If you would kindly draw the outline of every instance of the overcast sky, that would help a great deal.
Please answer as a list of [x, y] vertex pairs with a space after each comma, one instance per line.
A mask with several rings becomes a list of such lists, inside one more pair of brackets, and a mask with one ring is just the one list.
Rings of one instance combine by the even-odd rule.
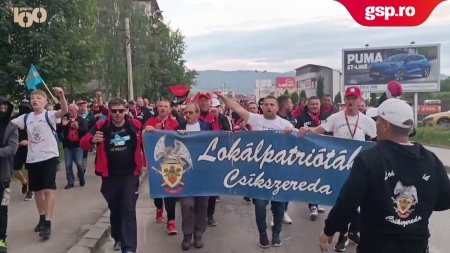
[[333, 0], [225, 0], [158, 0], [159, 5], [165, 20], [173, 29], [180, 29], [186, 37], [187, 49], [185, 58], [189, 67], [199, 70], [264, 70], [286, 72], [310, 63], [341, 69], [343, 48], [360, 48], [367, 44], [374, 47], [409, 45], [412, 40], [419, 44], [441, 44], [441, 72], [450, 76], [450, 1], [445, 1], [438, 6], [425, 23], [418, 27], [404, 28], [370, 28], [361, 26], [354, 21], [343, 5]]

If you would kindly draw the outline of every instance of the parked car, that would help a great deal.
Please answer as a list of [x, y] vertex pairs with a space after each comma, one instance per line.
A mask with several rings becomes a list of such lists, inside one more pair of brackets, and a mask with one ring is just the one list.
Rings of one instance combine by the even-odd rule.
[[385, 59], [384, 61], [372, 64], [370, 68], [370, 77], [375, 80], [385, 79], [390, 80], [394, 80], [401, 81], [407, 78], [415, 78], [428, 77], [431, 69], [431, 65], [428, 59], [424, 56], [419, 54], [414, 54], [402, 53], [393, 55]]
[[444, 112], [432, 114], [428, 116], [423, 119], [423, 124], [424, 126], [433, 127], [438, 126], [443, 127], [447, 129], [450, 129], [450, 110], [446, 112]]

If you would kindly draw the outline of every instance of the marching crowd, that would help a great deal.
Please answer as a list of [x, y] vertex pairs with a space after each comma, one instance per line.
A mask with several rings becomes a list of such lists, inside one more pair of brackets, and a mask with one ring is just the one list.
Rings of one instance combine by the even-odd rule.
[[[210, 93], [199, 92], [188, 102], [181, 104], [163, 98], [155, 105], [142, 98], [132, 101], [116, 98], [104, 103], [101, 92], [97, 92], [93, 104], [89, 105], [84, 99], [68, 105], [62, 88], [52, 88], [59, 101], [52, 109], [48, 104], [47, 94], [40, 90], [32, 91], [29, 101], [22, 101], [16, 114], [13, 104], [4, 98], [0, 98], [0, 191], [2, 198], [0, 209], [0, 252], [6, 252], [7, 209], [9, 196], [9, 186], [13, 173], [22, 184], [26, 200], [35, 199], [39, 220], [34, 230], [44, 239], [51, 237], [51, 222], [54, 211], [55, 191], [55, 179], [60, 156], [57, 144], [62, 143], [64, 152], [67, 183], [65, 189], [69, 190], [76, 185], [77, 178], [79, 187], [84, 187], [88, 153], [95, 152], [95, 172], [102, 179], [101, 192], [110, 209], [111, 235], [115, 241], [113, 249], [126, 253], [137, 252], [137, 238], [136, 203], [139, 191], [139, 176], [146, 165], [141, 136], [158, 130], [177, 131], [181, 134], [196, 131], [250, 131], [283, 130], [286, 134], [295, 133], [299, 139], [306, 134], [324, 134], [342, 138], [364, 141], [377, 141], [375, 147], [360, 153], [355, 160], [352, 169], [336, 203], [329, 214], [319, 241], [321, 250], [328, 250], [335, 233], [340, 233], [337, 242], [332, 248], [337, 252], [345, 252], [349, 241], [355, 242], [359, 253], [383, 252], [388, 253], [427, 253], [429, 233], [428, 222], [431, 212], [450, 209], [450, 182], [442, 164], [434, 154], [408, 139], [413, 130], [414, 122], [412, 107], [398, 98], [402, 93], [402, 85], [395, 81], [390, 83], [377, 108], [368, 108], [358, 87], [348, 87], [345, 92], [343, 108], [339, 109], [332, 104], [331, 96], [326, 95], [321, 99], [313, 96], [294, 106], [288, 96], [268, 96], [258, 101], [245, 101], [237, 102], [218, 92]], [[175, 207], [180, 203], [183, 237], [181, 248], [185, 250], [204, 247], [203, 235], [207, 228], [219, 225], [214, 216], [219, 196], [195, 196], [189, 197], [153, 199], [157, 209], [155, 223], [166, 223], [167, 234], [174, 235], [178, 233], [175, 223]], [[282, 246], [282, 225], [294, 223], [288, 213], [288, 203], [271, 201], [272, 220], [271, 225], [271, 241], [267, 232], [266, 209], [269, 201], [243, 197], [254, 204], [256, 225], [259, 233], [259, 243], [262, 248]], [[314, 222], [324, 209], [316, 203], [309, 203], [310, 220]], [[73, 162], [77, 168], [76, 179], [73, 171]], [[28, 170], [27, 177], [22, 172], [23, 166]]]

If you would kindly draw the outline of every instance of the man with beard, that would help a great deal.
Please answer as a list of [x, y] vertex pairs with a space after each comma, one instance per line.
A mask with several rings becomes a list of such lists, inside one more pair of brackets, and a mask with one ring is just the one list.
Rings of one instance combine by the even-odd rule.
[[13, 105], [5, 99], [0, 97], [0, 196], [1, 200], [0, 211], [0, 252], [7, 252], [6, 240], [6, 235], [8, 216], [8, 209], [10, 194], [10, 183], [14, 159], [14, 154], [16, 153], [18, 146], [18, 129], [16, 125], [10, 122], [10, 118], [13, 110]]
[[[281, 130], [287, 133], [294, 131], [294, 126], [288, 121], [282, 118], [277, 115], [279, 108], [277, 99], [273, 96], [268, 96], [264, 98], [262, 108], [261, 107], [263, 114], [257, 114], [251, 113], [246, 110], [237, 103], [218, 92], [215, 94], [223, 101], [225, 105], [233, 111], [239, 114], [246, 122], [252, 126], [253, 131], [260, 131]], [[260, 248], [267, 248], [271, 246], [275, 247], [279, 247], [283, 244], [280, 238], [281, 229], [282, 230], [283, 219], [286, 203], [287, 202], [271, 201], [271, 206], [274, 224], [272, 228], [272, 241], [270, 245], [267, 233], [266, 214], [266, 207], [270, 201], [266, 200], [254, 199], [255, 211], [255, 216], [259, 234]]]
[[[301, 115], [297, 118], [297, 122], [295, 126], [296, 128], [309, 127], [317, 127], [321, 124], [327, 120], [321, 113], [320, 99], [314, 96], [309, 98], [307, 103], [306, 108]], [[324, 212], [324, 209], [318, 206], [317, 204], [309, 203], [308, 206], [310, 210], [310, 220], [314, 222], [317, 218], [319, 212], [322, 213]]]
[[[156, 130], [174, 131], [178, 129], [179, 124], [176, 120], [170, 117], [170, 101], [166, 99], [162, 99], [158, 104], [157, 112], [158, 110], [157, 116], [149, 119], [146, 123], [144, 129], [147, 132], [152, 132]], [[167, 233], [170, 235], [176, 235], [177, 233], [175, 222], [175, 210], [177, 198], [171, 197], [165, 198], [155, 198], [154, 203], [157, 209], [156, 212], [156, 223], [164, 223], [163, 210], [163, 203], [166, 209], [167, 219]]]
[[107, 203], [110, 210], [111, 235], [115, 241], [113, 248], [118, 251], [122, 249], [122, 253], [135, 253], [137, 248], [137, 233], [136, 204], [139, 192], [139, 176], [142, 168], [145, 163], [142, 153], [142, 129], [140, 121], [128, 118], [124, 100], [119, 98], [116, 98], [109, 101], [108, 105], [109, 111], [109, 117], [104, 121], [100, 121], [81, 139], [80, 146], [85, 150], [89, 150], [93, 145], [98, 144], [96, 154], [95, 173], [102, 178], [101, 192]]
[[[212, 131], [231, 131], [232, 129], [229, 121], [227, 117], [223, 114], [219, 114], [216, 116], [212, 115], [209, 111], [211, 107], [212, 94], [205, 92], [200, 92], [195, 95], [193, 100], [199, 104], [200, 112], [199, 119], [204, 121], [212, 126]], [[208, 205], [208, 224], [210, 227], [219, 225], [214, 218], [215, 206], [217, 201], [219, 197], [217, 196], [213, 196], [209, 198]]]

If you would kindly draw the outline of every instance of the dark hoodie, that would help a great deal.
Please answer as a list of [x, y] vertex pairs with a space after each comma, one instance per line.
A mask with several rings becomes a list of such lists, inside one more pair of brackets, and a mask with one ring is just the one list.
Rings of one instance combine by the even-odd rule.
[[0, 97], [0, 105], [7, 104], [8, 108], [7, 112], [0, 112], [0, 178], [1, 182], [9, 181], [11, 177], [11, 170], [12, 172], [14, 154], [16, 153], [18, 145], [18, 133], [17, 126], [10, 122], [11, 115], [13, 110], [13, 106], [7, 99]]
[[361, 231], [359, 247], [360, 253], [382, 252], [387, 253], [424, 253], [428, 243], [429, 234], [428, 223], [430, 216], [433, 211], [445, 210], [450, 208], [450, 181], [441, 161], [431, 152], [427, 150], [421, 145], [416, 143], [410, 146], [402, 145], [389, 141], [379, 141], [375, 147], [363, 152], [356, 157], [350, 174], [340, 193], [336, 204], [331, 211], [325, 223], [324, 233], [329, 236], [345, 227], [350, 221], [355, 210], [360, 206], [361, 210]]

